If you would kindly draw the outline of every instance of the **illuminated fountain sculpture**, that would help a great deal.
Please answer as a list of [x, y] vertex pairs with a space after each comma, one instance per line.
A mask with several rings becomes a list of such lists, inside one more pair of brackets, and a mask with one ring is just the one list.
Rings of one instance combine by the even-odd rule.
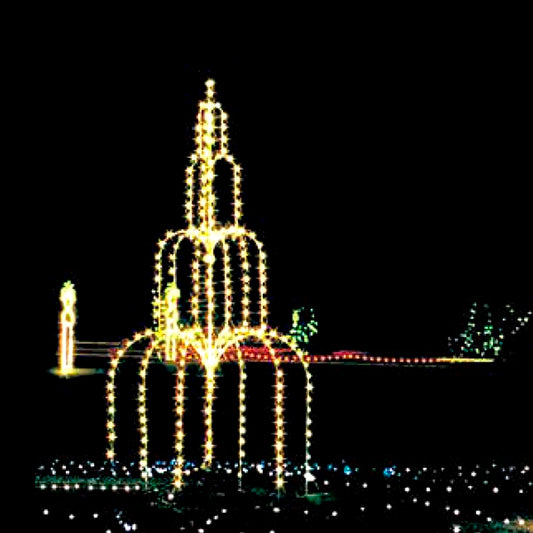
[[[208, 469], [212, 465], [214, 450], [213, 417], [216, 371], [221, 363], [235, 361], [239, 369], [238, 478], [242, 479], [246, 432], [245, 404], [246, 394], [246, 362], [259, 359], [250, 357], [249, 353], [263, 353], [261, 360], [274, 364], [274, 389], [276, 488], [280, 491], [284, 486], [284, 373], [281, 362], [291, 352], [292, 360], [302, 363], [305, 374], [306, 399], [305, 450], [305, 480], [310, 479], [311, 395], [312, 387], [309, 361], [291, 336], [281, 334], [268, 326], [268, 313], [266, 256], [261, 241], [242, 224], [241, 169], [228, 149], [227, 116], [215, 100], [214, 81], [206, 82], [206, 97], [199, 105], [196, 128], [195, 148], [186, 171], [185, 229], [169, 232], [159, 241], [155, 259], [153, 310], [153, 327], [124, 340], [112, 356], [106, 385], [107, 405], [107, 459], [116, 459], [116, 378], [119, 362], [134, 350], [142, 349], [138, 395], [138, 419], [140, 435], [139, 465], [143, 478], [148, 478], [148, 414], [146, 384], [149, 363], [152, 358], [158, 358], [176, 370], [175, 399], [175, 467], [173, 473], [173, 486], [178, 490], [183, 487], [184, 451], [185, 376], [187, 364], [198, 363], [205, 373], [203, 466]], [[217, 219], [217, 200], [213, 184], [221, 164], [232, 171], [233, 210], [231, 219], [223, 223]]]

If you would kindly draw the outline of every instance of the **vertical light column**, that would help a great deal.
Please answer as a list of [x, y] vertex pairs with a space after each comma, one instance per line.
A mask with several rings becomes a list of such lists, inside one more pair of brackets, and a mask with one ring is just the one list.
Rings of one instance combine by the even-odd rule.
[[190, 166], [186, 168], [186, 177], [185, 210], [185, 218], [189, 229], [193, 227], [194, 220], [193, 216], [194, 194], [194, 172], [196, 165], [197, 158], [196, 154], [192, 154], [190, 158], [191, 162]]
[[199, 304], [200, 282], [200, 258], [201, 252], [199, 248], [199, 243], [194, 240], [194, 256], [191, 268], [192, 284], [192, 293], [190, 307], [191, 314], [194, 324], [197, 325], [199, 321]]
[[311, 456], [310, 452], [312, 432], [310, 428], [312, 423], [311, 416], [311, 411], [312, 393], [313, 387], [311, 379], [311, 373], [309, 369], [309, 363], [304, 361], [303, 366], [305, 372], [306, 382], [306, 386], [305, 390], [306, 394], [306, 414], [305, 437], [305, 466], [304, 468], [305, 472], [304, 476], [305, 480], [305, 494], [308, 494], [308, 485], [311, 474], [311, 469], [310, 464]]
[[284, 487], [284, 420], [283, 416], [284, 402], [284, 375], [278, 359], [274, 360], [275, 376], [275, 445], [276, 478], [275, 485], [278, 493], [282, 491]]
[[224, 240], [222, 244], [223, 254], [224, 276], [224, 327], [230, 327], [232, 320], [232, 314], [233, 310], [232, 301], [233, 296], [231, 274], [230, 253], [228, 241]]
[[209, 79], [206, 83], [206, 100], [200, 103], [200, 107], [202, 111], [201, 130], [202, 128], [201, 149], [200, 181], [201, 183], [200, 206], [201, 216], [201, 229], [209, 231], [214, 229], [215, 198], [213, 190], [214, 171], [215, 159], [213, 155], [213, 150], [215, 142], [215, 103], [213, 99], [214, 95], [214, 81]]
[[214, 448], [213, 439], [213, 406], [215, 391], [215, 367], [210, 365], [205, 368], [205, 385], [204, 408], [204, 421], [205, 427], [203, 468], [210, 468], [212, 464]]
[[162, 282], [163, 278], [162, 273], [162, 264], [163, 252], [166, 244], [166, 240], [158, 240], [158, 249], [155, 255], [154, 272], [154, 276], [153, 280], [156, 288], [153, 292], [154, 293], [153, 300], [153, 328], [157, 331], [162, 333], [165, 327], [164, 314], [164, 301], [162, 297]]
[[[205, 275], [205, 291], [207, 298], [207, 310], [206, 325], [208, 329], [208, 346], [212, 348], [213, 346], [213, 340], [215, 320], [215, 296], [213, 271], [215, 259], [213, 248], [210, 242], [207, 245], [206, 253], [203, 258]], [[211, 352], [209, 356], [213, 355]]]
[[261, 242], [257, 242], [258, 249], [259, 273], [259, 281], [260, 303], [260, 328], [266, 328], [267, 324], [268, 316], [267, 281], [266, 266], [266, 254], [263, 250], [263, 246]]
[[116, 432], [115, 416], [116, 414], [116, 403], [115, 384], [116, 374], [120, 358], [124, 354], [124, 350], [122, 347], [113, 354], [110, 364], [110, 368], [108, 372], [108, 380], [106, 384], [107, 416], [106, 428], [107, 432], [107, 445], [106, 458], [111, 461], [114, 461], [115, 457], [115, 442], [117, 437]]
[[239, 418], [238, 431], [239, 435], [238, 446], [238, 478], [239, 490], [242, 489], [243, 465], [245, 455], [245, 451], [246, 419], [245, 414], [246, 408], [245, 404], [246, 382], [247, 375], [246, 374], [245, 364], [239, 347], [239, 358], [238, 362], [239, 368]]
[[[240, 165], [233, 163], [233, 174], [234, 196], [233, 200], [234, 208], [234, 223], [235, 227], [239, 227], [242, 215], [241, 183], [241, 169]], [[233, 158], [230, 160], [233, 161]]]
[[138, 391], [138, 403], [139, 425], [140, 439], [139, 464], [139, 469], [142, 477], [147, 483], [148, 477], [148, 426], [147, 413], [146, 380], [148, 365], [151, 352], [151, 348], [146, 349], [139, 372], [140, 379], [141, 378]]
[[250, 288], [250, 264], [248, 260], [248, 252], [247, 243], [245, 238], [240, 238], [239, 241], [240, 256], [241, 260], [242, 276], [241, 280], [242, 284], [242, 327], [249, 327], [249, 318], [250, 314], [249, 307], [250, 302], [249, 298]]
[[67, 375], [73, 373], [74, 369], [74, 349], [75, 343], [74, 328], [76, 321], [76, 313], [75, 309], [76, 297], [76, 292], [72, 283], [68, 281], [64, 283], [60, 293], [60, 299], [62, 306], [60, 314], [59, 335], [59, 350], [58, 373], [61, 375]]
[[165, 360], [167, 363], [176, 361], [177, 353], [177, 346], [179, 331], [179, 317], [178, 304], [180, 292], [175, 283], [173, 282], [168, 284], [165, 293], [165, 307], [164, 311], [165, 315], [165, 328], [164, 332], [165, 338]]
[[185, 433], [184, 434], [185, 393], [186, 365], [186, 348], [180, 351], [176, 380], [175, 399], [176, 430], [175, 439], [175, 466], [173, 472], [173, 487], [177, 490], [183, 489], [183, 477], [184, 457], [183, 453]]
[[[219, 137], [220, 145], [219, 152], [221, 157], [226, 158], [228, 151], [228, 138], [227, 133], [228, 125], [227, 123], [228, 115], [226, 112], [220, 111], [219, 118], [220, 116], [220, 128], [219, 133], [220, 133]], [[221, 109], [220, 105], [217, 101], [216, 105], [217, 109]]]

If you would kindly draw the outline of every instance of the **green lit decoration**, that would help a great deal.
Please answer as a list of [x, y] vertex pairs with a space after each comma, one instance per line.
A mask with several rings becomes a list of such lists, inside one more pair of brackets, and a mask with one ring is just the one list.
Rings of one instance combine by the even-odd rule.
[[318, 330], [317, 328], [318, 324], [314, 313], [314, 309], [299, 308], [292, 311], [292, 327], [289, 334], [301, 349], [306, 349], [309, 345], [312, 336], [316, 335]]
[[505, 339], [512, 335], [516, 335], [529, 321], [532, 314], [531, 310], [524, 312], [519, 312], [510, 304], [506, 304], [500, 314], [494, 316], [489, 304], [480, 305], [475, 301], [470, 308], [465, 330], [457, 337], [448, 339], [449, 348], [454, 357], [469, 358], [467, 357], [486, 358], [496, 357], [502, 353]]

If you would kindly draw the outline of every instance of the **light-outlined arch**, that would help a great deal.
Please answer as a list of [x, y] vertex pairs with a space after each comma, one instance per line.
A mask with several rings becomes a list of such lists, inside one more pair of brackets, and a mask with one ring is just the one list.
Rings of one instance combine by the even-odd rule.
[[150, 348], [152, 349], [154, 338], [152, 330], [147, 330], [135, 334], [131, 338], [122, 340], [121, 347], [112, 352], [106, 383], [106, 400], [107, 404], [106, 437], [107, 441], [106, 458], [111, 461], [114, 461], [116, 457], [116, 442], [118, 437], [116, 429], [116, 405], [117, 393], [115, 384], [120, 362], [124, 360], [130, 353], [142, 343], [149, 343]]

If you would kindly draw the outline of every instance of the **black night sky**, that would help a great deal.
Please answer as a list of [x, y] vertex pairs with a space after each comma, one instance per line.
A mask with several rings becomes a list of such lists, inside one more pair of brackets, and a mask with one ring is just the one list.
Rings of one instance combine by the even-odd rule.
[[114, 39], [96, 43], [74, 41], [73, 47], [51, 41], [40, 54], [35, 76], [38, 88], [33, 128], [35, 170], [38, 174], [36, 230], [40, 237], [46, 321], [53, 343], [60, 285], [70, 278], [78, 289], [78, 335], [85, 340], [117, 340], [149, 324], [152, 265], [155, 244], [167, 229], [183, 228], [184, 171], [192, 145], [197, 103], [203, 96], [205, 79], [215, 78], [218, 98], [229, 115], [230, 149], [243, 167], [244, 221], [264, 241], [269, 258], [269, 290], [273, 326], [288, 329], [292, 308], [303, 305], [315, 307], [319, 322], [318, 350], [354, 349], [402, 354], [439, 354], [446, 350], [448, 335], [457, 334], [473, 300], [531, 306], [533, 293], [529, 244], [531, 227], [528, 179], [531, 167], [526, 135], [530, 106], [523, 67], [511, 47], [487, 46], [467, 37], [451, 42], [427, 36], [424, 44], [413, 38], [400, 42], [374, 41], [349, 53], [298, 48], [273, 53], [215, 52], [209, 57], [174, 58], [168, 50], [159, 54], [156, 46], [129, 49]]

